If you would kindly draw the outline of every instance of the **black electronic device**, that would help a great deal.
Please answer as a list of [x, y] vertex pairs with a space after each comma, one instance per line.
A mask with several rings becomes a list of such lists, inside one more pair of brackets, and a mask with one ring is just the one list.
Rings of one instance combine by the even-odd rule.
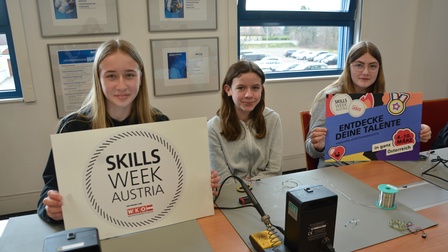
[[[221, 186], [225, 183], [227, 179], [233, 178], [241, 184], [241, 187], [247, 195], [239, 198], [239, 201], [241, 205], [252, 204], [259, 213], [261, 217], [261, 221], [266, 225], [266, 230], [249, 235], [249, 239], [256, 252], [312, 252], [316, 251], [321, 252], [334, 252], [333, 243], [334, 242], [336, 218], [337, 204], [338, 199], [337, 195], [321, 185], [309, 185], [296, 187], [286, 192], [286, 197], [285, 230], [273, 225], [270, 221], [270, 217], [266, 214], [257, 200], [247, 185], [241, 178], [232, 175], [223, 180]], [[215, 199], [215, 203], [219, 196], [221, 189]], [[278, 231], [282, 232], [283, 236], [276, 232]]]
[[284, 240], [284, 244], [291, 252], [302, 251], [310, 252], [315, 251], [334, 251], [333, 246], [335, 231], [337, 204], [338, 198], [336, 194], [321, 185], [300, 186], [288, 191], [286, 197], [285, 231]]
[[101, 252], [99, 237], [97, 228], [91, 227], [86, 227], [84, 228], [76, 228], [63, 231], [49, 235], [45, 237], [44, 242], [43, 252]]

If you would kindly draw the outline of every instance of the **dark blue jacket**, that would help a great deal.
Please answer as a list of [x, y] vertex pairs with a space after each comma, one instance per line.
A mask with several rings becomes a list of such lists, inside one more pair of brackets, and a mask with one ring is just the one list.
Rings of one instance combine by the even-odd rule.
[[434, 142], [431, 146], [431, 149], [436, 149], [448, 147], [448, 122], [440, 131], [437, 136], [437, 137]]

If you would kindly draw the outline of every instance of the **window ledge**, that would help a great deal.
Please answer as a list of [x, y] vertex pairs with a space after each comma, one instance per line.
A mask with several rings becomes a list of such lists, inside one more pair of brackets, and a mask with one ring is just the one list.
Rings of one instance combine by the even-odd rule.
[[291, 82], [295, 82], [295, 83], [299, 82], [310, 81], [323, 80], [327, 80], [331, 79], [332, 80], [336, 79], [341, 75], [328, 75], [326, 76], [314, 76], [300, 77], [284, 78], [280, 78], [266, 79], [265, 83], [269, 84]]
[[8, 99], [0, 99], [0, 104], [7, 103], [15, 103], [24, 102], [24, 99], [22, 98], [12, 98]]

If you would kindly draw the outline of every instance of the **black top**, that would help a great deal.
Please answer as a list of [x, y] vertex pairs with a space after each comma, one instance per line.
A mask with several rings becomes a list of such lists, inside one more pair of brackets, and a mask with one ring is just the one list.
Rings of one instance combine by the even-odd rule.
[[438, 134], [438, 135], [433, 144], [431, 145], [431, 149], [436, 149], [448, 147], [448, 122], [440, 131]]
[[[51, 149], [49, 156], [45, 169], [42, 176], [45, 184], [41, 192], [37, 207], [37, 213], [42, 219], [48, 223], [56, 224], [64, 222], [62, 221], [56, 221], [49, 217], [42, 202], [45, 197], [47, 197], [47, 192], [50, 190], [58, 190], [58, 185], [57, 181], [53, 154]], [[83, 117], [76, 113], [73, 113], [61, 119], [57, 133], [76, 132], [76, 131], [91, 130], [91, 122]], [[113, 127], [124, 126], [138, 124], [140, 123], [136, 120], [132, 123], [129, 117], [124, 120], [122, 122], [112, 119], [111, 120]], [[153, 118], [154, 122], [167, 121], [170, 119], [168, 117], [158, 110], [156, 108], [156, 113]]]

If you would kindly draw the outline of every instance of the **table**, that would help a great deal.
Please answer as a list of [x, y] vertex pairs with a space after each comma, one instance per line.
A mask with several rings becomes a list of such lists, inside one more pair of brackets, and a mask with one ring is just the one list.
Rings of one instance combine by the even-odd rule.
[[[407, 235], [359, 250], [364, 252], [375, 251], [445, 251], [448, 246], [448, 239], [445, 238], [448, 231], [448, 203], [446, 203], [417, 211], [422, 215], [438, 223], [438, 225], [424, 230], [428, 236], [425, 240], [412, 234]], [[379, 183], [388, 183], [396, 185], [401, 185], [421, 181], [421, 178], [415, 176], [395, 166], [384, 161], [374, 161], [370, 162], [362, 163], [337, 168], [342, 171], [365, 183], [369, 186], [376, 189]], [[250, 250], [243, 240], [220, 210], [215, 210], [215, 215], [198, 219], [197, 222], [209, 243], [213, 251], [225, 251], [248, 252]], [[38, 247], [35, 251], [42, 251]], [[254, 233], [260, 231], [254, 229]]]
[[[448, 246], [448, 239], [445, 238], [448, 231], [448, 204], [445, 203], [427, 208], [417, 211], [421, 215], [439, 224], [425, 230], [428, 236], [426, 239], [422, 239], [420, 235], [416, 236], [412, 234], [405, 235], [391, 240], [358, 250], [359, 251], [419, 251], [445, 251]], [[337, 168], [369, 186], [377, 190], [378, 184], [385, 183], [396, 185], [404, 185], [422, 181], [422, 179], [411, 174], [385, 161], [372, 161]], [[250, 251], [250, 249], [240, 242], [242, 238], [231, 238], [236, 231], [229, 227], [227, 222], [223, 220], [220, 213], [219, 216], [221, 220], [219, 225], [223, 225], [223, 232], [218, 231], [210, 235], [217, 240], [213, 241], [209, 240], [214, 251]], [[207, 229], [212, 220], [216, 216], [212, 218], [208, 217], [198, 221], [207, 237], [206, 227]], [[238, 243], [239, 247], [227, 250], [226, 246], [232, 245]], [[224, 240], [224, 244], [221, 248], [223, 233], [230, 238]], [[255, 233], [262, 230], [254, 230]]]
[[6, 219], [4, 220], [0, 220], [0, 238], [7, 224], [8, 220]]
[[[407, 235], [382, 243], [359, 250], [364, 252], [375, 251], [445, 251], [448, 246], [448, 239], [445, 238], [448, 231], [448, 202], [440, 205], [416, 211], [424, 216], [438, 223], [438, 225], [424, 230], [428, 236], [426, 239], [419, 239], [412, 234]], [[384, 161], [373, 161], [371, 162], [361, 163], [353, 165], [340, 167], [340, 169], [375, 189], [379, 183], [388, 183], [396, 185], [401, 185], [421, 181], [422, 179], [411, 174], [395, 166]]]
[[[203, 234], [207, 237], [209, 244], [213, 251], [249, 251], [249, 249], [232, 226], [227, 220], [220, 210], [215, 210], [215, 215], [197, 219], [198, 228], [202, 229]], [[13, 221], [3, 220], [1, 221], [0, 232], [1, 234], [8, 222], [12, 223], [17, 220], [25, 222], [31, 227], [36, 227], [38, 224], [40, 233], [39, 241], [31, 240], [27, 236], [30, 231], [32, 235], [39, 235], [39, 234], [33, 234], [33, 231], [21, 230], [21, 234], [17, 235], [23, 235], [28, 238], [16, 236], [14, 240], [2, 241], [1, 237], [6, 240], [6, 236], [2, 237], [0, 236], [0, 241], [5, 242], [16, 242], [16, 240], [27, 243], [32, 243], [36, 246], [36, 251], [41, 251], [43, 242], [43, 237], [51, 233], [52, 233], [64, 230], [61, 225], [50, 226], [46, 224], [42, 221], [35, 215], [27, 215], [18, 217], [14, 217]], [[183, 235], [191, 238], [196, 236], [200, 238], [201, 235], [192, 234], [191, 229], [192, 224], [187, 222], [171, 226], [173, 227], [188, 228], [190, 232]], [[171, 242], [175, 240], [180, 243], [180, 239], [170, 238], [167, 237], [165, 242]], [[109, 244], [103, 245], [102, 241], [102, 249], [116, 245], [114, 244]], [[140, 251], [147, 251], [147, 247], [141, 250], [137, 249], [131, 251], [137, 252]], [[194, 251], [205, 251], [203, 250], [199, 250], [200, 246], [196, 246]], [[2, 244], [0, 242], [0, 251], [2, 251]], [[170, 229], [168, 232], [174, 233]], [[196, 230], [196, 232], [201, 232], [201, 230]], [[203, 242], [201, 239], [197, 242]], [[133, 237], [138, 236], [133, 234]]]
[[[438, 160], [443, 160], [444, 163], [448, 158], [448, 148], [442, 148], [438, 149], [421, 153], [422, 155], [427, 156], [426, 160], [414, 161], [387, 161], [390, 163], [410, 173], [444, 189], [448, 191], [448, 169], [442, 162], [438, 162]], [[421, 174], [425, 171], [429, 170], [432, 166], [433, 168], [426, 174]], [[439, 177], [437, 178], [433, 176]]]

